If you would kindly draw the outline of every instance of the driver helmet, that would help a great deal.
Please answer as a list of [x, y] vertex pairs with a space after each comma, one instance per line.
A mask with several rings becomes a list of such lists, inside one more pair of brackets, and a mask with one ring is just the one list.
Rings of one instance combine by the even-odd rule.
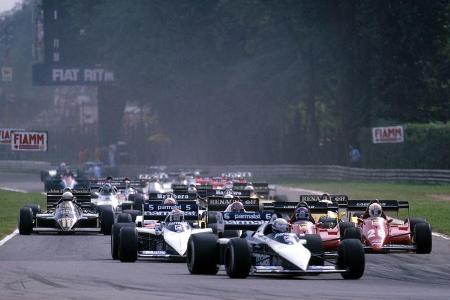
[[272, 227], [272, 231], [275, 233], [285, 233], [289, 231], [289, 224], [285, 219], [281, 218], [278, 218], [273, 222]]
[[332, 204], [331, 198], [330, 195], [325, 193], [325, 195], [324, 193], [321, 197], [321, 200], [319, 202], [330, 204]]
[[104, 185], [102, 189], [102, 193], [107, 194], [112, 193], [113, 190], [111, 184], [108, 183]]
[[244, 211], [244, 205], [240, 202], [238, 198], [235, 198], [235, 202], [232, 203], [230, 207], [230, 211], [233, 212], [240, 212]]
[[163, 204], [166, 205], [177, 205], [177, 201], [175, 199], [174, 195], [170, 195], [164, 200]]
[[129, 188], [131, 184], [131, 180], [127, 177], [126, 178], [125, 176], [124, 181], [126, 188]]
[[67, 191], [63, 193], [61, 199], [64, 201], [72, 201], [74, 200], [74, 196], [73, 195], [70, 191]]
[[369, 216], [372, 217], [380, 217], [382, 214], [382, 208], [380, 204], [378, 203], [373, 203], [369, 205]]
[[184, 212], [178, 209], [173, 209], [170, 214], [170, 216], [169, 220], [172, 222], [180, 222], [184, 221]]
[[194, 184], [190, 184], [188, 188], [188, 192], [197, 192], [197, 190]]
[[301, 206], [301, 207], [296, 208], [295, 213], [296, 220], [309, 220], [309, 215], [310, 217], [309, 211], [310, 210], [306, 207]]
[[234, 197], [232, 190], [226, 190], [224, 193], [224, 194], [223, 198], [226, 199], [233, 199]]
[[254, 188], [252, 184], [250, 183], [246, 185], [244, 189], [245, 190], [254, 191]]

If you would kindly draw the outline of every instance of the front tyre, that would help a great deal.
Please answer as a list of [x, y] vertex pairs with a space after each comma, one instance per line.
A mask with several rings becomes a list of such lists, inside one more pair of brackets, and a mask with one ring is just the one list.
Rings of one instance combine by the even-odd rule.
[[235, 238], [231, 238], [226, 246], [225, 257], [225, 267], [227, 275], [231, 278], [246, 278], [249, 274], [251, 266], [251, 251], [250, 247], [245, 239]]
[[218, 251], [217, 236], [213, 234], [209, 233], [192, 234], [188, 242], [187, 253], [186, 261], [188, 269], [191, 274], [206, 274], [213, 275], [217, 274], [218, 270]]
[[100, 213], [101, 223], [101, 232], [105, 235], [110, 235], [112, 226], [113, 225], [115, 221], [115, 217], [113, 208], [110, 206], [103, 206], [99, 209], [101, 209]]
[[342, 241], [338, 249], [338, 258], [337, 265], [339, 269], [346, 269], [346, 272], [341, 273], [341, 276], [345, 279], [359, 279], [364, 274], [365, 264], [365, 259], [364, 250], [362, 245], [360, 241], [356, 239], [347, 239]]
[[431, 225], [427, 223], [419, 223], [415, 225], [414, 236], [414, 241], [416, 245], [416, 252], [419, 254], [428, 254], [431, 252], [432, 248], [432, 236]]
[[20, 235], [29, 235], [32, 233], [33, 229], [33, 212], [31, 208], [29, 207], [23, 207], [20, 209], [19, 216], [19, 220], [18, 224], [19, 230]]
[[135, 227], [121, 227], [119, 235], [120, 238], [118, 250], [118, 257], [121, 262], [135, 262], [137, 259], [137, 233]]
[[130, 227], [135, 228], [135, 224], [130, 222], [126, 223], [117, 223], [113, 224], [112, 228], [111, 237], [111, 255], [114, 260], [116, 260], [119, 258], [118, 254], [119, 250], [120, 238], [120, 229], [124, 227]]

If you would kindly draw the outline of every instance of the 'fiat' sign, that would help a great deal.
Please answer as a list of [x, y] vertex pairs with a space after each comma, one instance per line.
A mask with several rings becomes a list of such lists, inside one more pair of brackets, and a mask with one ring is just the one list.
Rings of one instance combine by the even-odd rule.
[[48, 133], [45, 131], [13, 131], [11, 138], [11, 147], [13, 151], [47, 151]]
[[10, 145], [11, 143], [11, 136], [13, 131], [21, 131], [21, 129], [2, 128], [0, 128], [0, 129], [0, 144], [6, 145]]

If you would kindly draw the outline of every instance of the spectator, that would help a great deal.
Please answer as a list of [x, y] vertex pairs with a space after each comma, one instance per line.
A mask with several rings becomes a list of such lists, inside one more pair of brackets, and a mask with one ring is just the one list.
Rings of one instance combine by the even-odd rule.
[[349, 147], [350, 151], [349, 153], [350, 159], [350, 163], [351, 167], [360, 167], [360, 164], [361, 154], [358, 148], [354, 148], [351, 144]]

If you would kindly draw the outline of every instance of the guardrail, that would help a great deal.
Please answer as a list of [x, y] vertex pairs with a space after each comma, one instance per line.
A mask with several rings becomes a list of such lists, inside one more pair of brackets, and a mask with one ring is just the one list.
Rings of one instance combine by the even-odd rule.
[[21, 172], [38, 173], [42, 170], [48, 169], [50, 167], [50, 163], [41, 161], [34, 161], [12, 160], [0, 160], [0, 171], [5, 172]]
[[[215, 176], [225, 172], [245, 171], [252, 172], [253, 177], [259, 180], [266, 180], [272, 182], [278, 182], [284, 179], [302, 179], [307, 180], [311, 179], [326, 180], [336, 180], [340, 181], [351, 180], [358, 180], [390, 182], [397, 182], [401, 181], [406, 182], [450, 183], [450, 170], [412, 169], [373, 169], [355, 168], [332, 165], [218, 165], [208, 166], [186, 165], [184, 166], [177, 166], [177, 168], [184, 169], [198, 169], [208, 173], [212, 176]], [[145, 173], [145, 167], [141, 166], [120, 166], [119, 171], [121, 175]]]
[[[355, 168], [332, 165], [209, 165], [200, 166], [198, 165], [186, 165], [175, 167], [178, 169], [198, 169], [208, 173], [209, 175], [214, 176], [222, 174], [220, 173], [241, 171], [252, 172], [254, 178], [258, 180], [264, 180], [272, 182], [278, 182], [284, 179], [299, 179], [308, 180], [312, 179], [325, 180], [336, 180], [340, 181], [351, 180], [358, 180], [390, 182], [397, 182], [401, 181], [412, 182], [445, 183], [450, 183], [450, 170], [414, 169], [373, 169]], [[41, 169], [46, 169], [50, 167], [50, 163], [38, 161], [22, 161], [4, 160], [0, 162], [0, 171], [15, 172], [27, 172], [38, 173]], [[118, 175], [123, 176], [131, 176], [142, 173], [147, 173], [147, 167], [142, 165], [122, 165], [118, 167]]]

